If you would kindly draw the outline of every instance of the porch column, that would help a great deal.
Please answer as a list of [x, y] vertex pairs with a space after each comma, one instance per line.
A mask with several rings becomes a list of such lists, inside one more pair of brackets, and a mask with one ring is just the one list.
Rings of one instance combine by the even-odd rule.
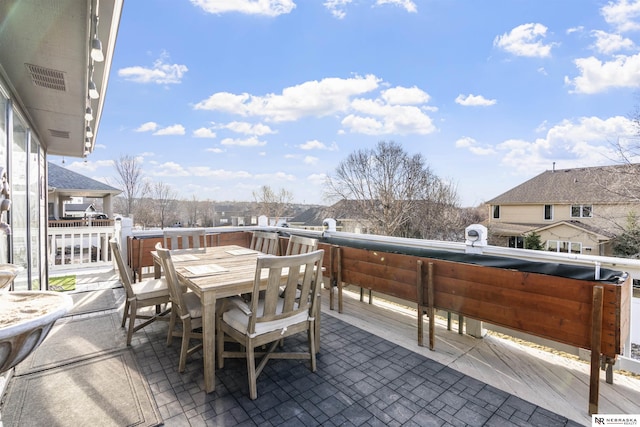
[[109, 195], [103, 197], [103, 211], [106, 215], [107, 214], [110, 219], [113, 219], [113, 210], [112, 201], [113, 197], [109, 193]]

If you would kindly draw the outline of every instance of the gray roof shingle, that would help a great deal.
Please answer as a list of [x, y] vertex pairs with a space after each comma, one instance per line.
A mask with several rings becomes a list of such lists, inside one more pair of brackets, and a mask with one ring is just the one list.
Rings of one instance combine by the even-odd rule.
[[121, 190], [67, 169], [50, 162], [48, 162], [48, 185], [58, 190], [84, 190], [101, 191], [106, 193], [117, 194], [121, 193]]
[[598, 203], [625, 203], [640, 200], [640, 164], [624, 164], [620, 165], [554, 170], [548, 170], [500, 195], [486, 202], [492, 205], [521, 204]]

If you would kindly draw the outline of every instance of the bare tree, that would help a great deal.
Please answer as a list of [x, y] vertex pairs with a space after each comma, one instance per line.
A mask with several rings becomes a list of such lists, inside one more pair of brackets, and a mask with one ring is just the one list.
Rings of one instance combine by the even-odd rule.
[[162, 182], [158, 182], [152, 185], [151, 192], [155, 208], [154, 210], [157, 217], [157, 220], [161, 228], [164, 228], [167, 224], [168, 217], [175, 213], [175, 209], [177, 204], [176, 194], [169, 185]]
[[200, 209], [201, 205], [200, 201], [193, 194], [191, 200], [184, 201], [185, 206], [187, 213], [188, 222], [189, 226], [194, 226], [199, 224]]
[[277, 191], [272, 190], [270, 186], [262, 186], [259, 191], [253, 191], [253, 196], [258, 206], [260, 214], [266, 215], [269, 219], [273, 219], [276, 225], [285, 213], [290, 206], [293, 199], [293, 195], [291, 192], [284, 189]]
[[113, 162], [118, 175], [116, 179], [123, 192], [124, 204], [124, 214], [130, 217], [133, 213], [136, 200], [144, 196], [145, 186], [142, 179], [142, 168], [140, 163], [135, 157], [128, 155], [121, 155], [119, 159]]
[[337, 166], [335, 176], [327, 178], [327, 191], [325, 195], [329, 198], [350, 200], [354, 210], [351, 214], [367, 222], [371, 233], [392, 236], [424, 237], [425, 230], [420, 224], [423, 219], [430, 218], [432, 222], [435, 213], [442, 214], [444, 206], [457, 207], [457, 196], [455, 187], [446, 183], [436, 176], [425, 164], [424, 160], [420, 154], [408, 155], [398, 143], [380, 141], [374, 149], [364, 149], [354, 152]]

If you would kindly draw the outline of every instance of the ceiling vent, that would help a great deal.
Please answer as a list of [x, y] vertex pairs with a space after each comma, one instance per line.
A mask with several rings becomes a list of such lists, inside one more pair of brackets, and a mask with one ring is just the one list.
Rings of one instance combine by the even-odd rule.
[[63, 131], [59, 130], [49, 129], [49, 131], [52, 137], [60, 138], [69, 139], [70, 135], [70, 132], [68, 131]]
[[66, 91], [66, 87], [64, 79], [64, 73], [58, 70], [50, 69], [31, 64], [25, 64], [35, 86], [61, 91]]

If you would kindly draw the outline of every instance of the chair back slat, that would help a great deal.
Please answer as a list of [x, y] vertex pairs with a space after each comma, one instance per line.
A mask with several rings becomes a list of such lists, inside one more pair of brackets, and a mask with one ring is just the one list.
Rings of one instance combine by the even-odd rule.
[[292, 255], [306, 253], [311, 252], [317, 250], [318, 246], [318, 239], [306, 237], [295, 235], [291, 235], [288, 242], [286, 251], [285, 255]]
[[128, 298], [131, 298], [135, 296], [133, 291], [131, 278], [128, 267], [124, 262], [120, 246], [117, 240], [111, 239], [109, 242], [110, 248], [117, 265], [120, 278]]
[[172, 250], [179, 249], [195, 249], [206, 248], [206, 231], [204, 228], [190, 229], [182, 229], [178, 228], [176, 229], [167, 229], [163, 230], [163, 246], [168, 249]]
[[155, 245], [155, 249], [160, 259], [163, 272], [164, 272], [168, 287], [172, 304], [172, 310], [175, 309], [179, 317], [189, 313], [184, 300], [183, 293], [183, 289], [180, 284], [171, 255], [170, 250], [163, 248], [159, 242]]
[[278, 249], [278, 234], [274, 232], [254, 231], [252, 237], [250, 245], [250, 249], [256, 250], [266, 254], [277, 255]]
[[[251, 302], [251, 313], [248, 329], [249, 333], [254, 333], [257, 323], [279, 320], [294, 316], [303, 312], [307, 312], [309, 316], [313, 316], [318, 292], [319, 277], [322, 268], [323, 250], [318, 250], [304, 254], [281, 256], [262, 256], [258, 257], [254, 282], [254, 287]], [[267, 275], [267, 287], [262, 297], [260, 295], [261, 283]], [[257, 309], [261, 297], [263, 310]], [[283, 277], [283, 270], [286, 270], [286, 276]]]

